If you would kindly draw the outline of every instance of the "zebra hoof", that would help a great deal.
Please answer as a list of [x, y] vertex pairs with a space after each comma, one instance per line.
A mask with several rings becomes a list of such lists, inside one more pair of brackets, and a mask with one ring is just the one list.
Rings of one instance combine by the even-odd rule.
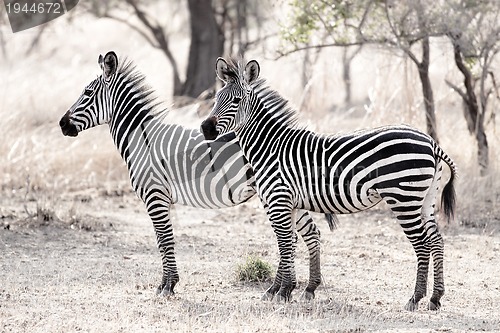
[[269, 292], [265, 292], [261, 298], [262, 301], [272, 301], [274, 297], [274, 294]]
[[412, 312], [417, 310], [418, 308], [418, 303], [415, 302], [413, 298], [409, 300], [404, 309], [407, 311], [411, 311]]
[[301, 296], [301, 301], [304, 301], [308, 302], [314, 300], [315, 297], [315, 293], [310, 291], [305, 290]]
[[156, 295], [159, 296], [165, 297], [169, 297], [174, 295], [174, 291], [165, 286], [166, 287], [160, 286], [159, 286], [156, 291]]
[[441, 305], [439, 301], [434, 302], [431, 300], [428, 305], [428, 310], [435, 311], [439, 310], [441, 306]]

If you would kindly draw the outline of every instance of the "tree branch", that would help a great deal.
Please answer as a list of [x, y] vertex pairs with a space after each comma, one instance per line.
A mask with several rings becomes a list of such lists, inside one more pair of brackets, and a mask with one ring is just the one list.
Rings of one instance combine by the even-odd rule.
[[445, 83], [453, 90], [460, 95], [464, 102], [467, 102], [468, 98], [465, 92], [457, 86], [450, 81], [446, 79], [445, 78]]
[[243, 43], [243, 47], [246, 49], [253, 46], [258, 44], [266, 40], [276, 36], [279, 34], [277, 33], [271, 33], [264, 36], [256, 38], [253, 40], [248, 41], [245, 43]]
[[29, 48], [26, 50], [25, 55], [30, 55], [31, 53], [38, 45], [45, 30], [49, 25], [50, 24], [44, 24], [39, 27], [36, 35], [33, 39], [31, 43]]
[[373, 41], [367, 42], [359, 41], [357, 42], [335, 42], [323, 44], [309, 45], [294, 48], [294, 49], [286, 51], [278, 51], [278, 56], [273, 60], [277, 60], [281, 58], [300, 51], [311, 49], [325, 48], [334, 47], [339, 47], [358, 46], [366, 44], [374, 44], [381, 43], [381, 41], [377, 42]]
[[494, 73], [492, 71], [488, 71], [489, 76], [490, 75], [494, 89], [497, 99], [500, 99], [499, 87], [498, 87]]
[[125, 20], [107, 13], [106, 14], [107, 17], [114, 19], [127, 25], [140, 34], [144, 38], [154, 47], [160, 49], [165, 55], [170, 62], [173, 70], [174, 91], [174, 95], [179, 95], [182, 87], [182, 83], [180, 79], [179, 70], [175, 59], [169, 48], [168, 36], [164, 32], [163, 27], [154, 19], [149, 17], [145, 12], [140, 9], [135, 0], [125, 0], [127, 4], [133, 8], [135, 14], [141, 23], [151, 32], [152, 36], [137, 26]]
[[137, 26], [129, 22], [129, 20], [120, 18], [116, 16], [106, 13], [103, 17], [109, 18], [125, 24], [141, 35], [147, 42], [151, 45], [156, 48], [160, 48], [159, 44], [154, 41], [150, 36], [150, 35]]
[[[491, 76], [492, 84], [493, 87], [491, 89], [494, 93], [495, 97], [499, 100], [500, 100], [499, 88], [498, 88], [494, 74], [491, 70], [487, 73]], [[488, 123], [493, 122], [495, 122], [496, 114], [496, 110], [493, 106], [490, 118], [488, 121]]]
[[385, 3], [384, 8], [384, 12], [386, 16], [386, 19], [389, 25], [389, 27], [396, 40], [396, 46], [404, 51], [405, 48], [401, 45], [398, 33], [396, 30], [389, 12], [389, 6], [386, 0]]
[[452, 38], [452, 41], [454, 50], [454, 54], [455, 62], [457, 67], [464, 77], [464, 84], [466, 89], [467, 95], [467, 99], [463, 101], [468, 101], [475, 105], [469, 104], [477, 109], [477, 100], [474, 94], [474, 88], [472, 84], [472, 75], [471, 73], [464, 63], [461, 53], [460, 47], [457, 40]]
[[153, 25], [150, 21], [146, 15], [147, 15], [144, 11], [140, 10], [134, 0], [126, 0], [126, 1], [134, 10], [137, 16], [141, 22], [153, 32], [155, 32], [160, 26], [158, 22], [154, 22], [154, 27]]
[[[365, 9], [357, 27], [354, 27], [359, 37], [360, 35], [361, 39], [361, 40], [366, 41], [366, 38], [364, 34], [363, 33], [363, 27], [366, 22], [368, 17], [374, 1], [373, 0], [369, 2]], [[345, 25], [348, 26], [350, 25]]]

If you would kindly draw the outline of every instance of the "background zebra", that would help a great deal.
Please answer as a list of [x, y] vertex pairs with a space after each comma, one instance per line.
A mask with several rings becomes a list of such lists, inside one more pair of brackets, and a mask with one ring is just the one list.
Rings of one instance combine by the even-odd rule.
[[216, 102], [211, 113], [201, 126], [206, 138], [210, 139], [234, 129], [240, 141], [241, 148], [255, 172], [258, 193], [264, 204], [268, 206], [268, 214], [277, 237], [283, 276], [281, 286], [274, 284], [267, 291], [268, 298], [273, 298], [276, 293], [279, 299], [288, 300], [296, 284], [292, 243], [293, 227], [291, 220], [291, 211], [296, 208], [333, 213], [351, 213], [367, 209], [383, 200], [393, 212], [415, 250], [418, 264], [415, 291], [406, 306], [406, 310], [415, 310], [420, 300], [426, 293], [429, 261], [432, 254], [434, 269], [434, 288], [429, 304], [429, 309], [435, 310], [440, 307], [440, 300], [444, 292], [443, 269], [443, 241], [434, 217], [435, 202], [442, 172], [441, 160], [451, 168], [451, 178], [443, 189], [442, 202], [446, 216], [452, 219], [455, 203], [453, 182], [456, 172], [454, 163], [429, 136], [409, 127], [386, 127], [339, 136], [320, 135], [297, 126], [297, 116], [284, 99], [265, 85], [263, 80], [257, 80], [260, 68], [256, 61], [251, 61], [244, 67], [240, 61], [232, 60], [228, 63], [219, 57], [216, 64], [216, 74], [226, 85], [216, 93]]
[[[132, 186], [137, 195], [143, 200], [153, 223], [163, 264], [163, 279], [156, 293], [164, 295], [173, 294], [175, 284], [179, 281], [174, 252], [174, 240], [170, 215], [170, 205], [175, 203], [204, 208], [218, 208], [235, 206], [248, 200], [255, 194], [255, 183], [252, 169], [242, 154], [235, 133], [229, 133], [212, 142], [204, 141], [203, 136], [198, 130], [187, 129], [181, 126], [166, 124], [162, 121], [165, 115], [164, 110], [159, 110], [157, 102], [151, 96], [153, 91], [144, 84], [144, 76], [137, 72], [131, 62], [124, 62], [118, 67], [118, 58], [114, 52], [108, 52], [105, 57], [99, 56], [98, 62], [104, 72], [89, 84], [75, 103], [65, 114], [60, 121], [60, 126], [64, 135], [77, 136], [79, 132], [97, 125], [108, 123], [113, 140], [127, 166]], [[319, 231], [308, 212], [297, 212], [297, 230], [307, 245], [310, 257], [310, 276], [308, 290], [314, 290], [320, 282], [320, 250]], [[328, 222], [332, 228], [333, 219], [329, 218]]]

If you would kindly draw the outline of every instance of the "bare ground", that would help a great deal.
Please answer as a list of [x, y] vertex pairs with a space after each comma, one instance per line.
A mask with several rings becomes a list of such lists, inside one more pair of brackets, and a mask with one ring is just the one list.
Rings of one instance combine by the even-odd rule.
[[[411, 314], [402, 309], [412, 292], [415, 276], [416, 259], [410, 244], [391, 215], [381, 208], [364, 213], [340, 217], [341, 226], [333, 233], [329, 232], [326, 223], [317, 215], [317, 221], [322, 230], [322, 257], [323, 283], [317, 291], [315, 301], [310, 303], [294, 301], [288, 304], [261, 302], [260, 297], [269, 283], [244, 284], [235, 280], [236, 266], [244, 261], [248, 254], [259, 255], [276, 267], [277, 247], [273, 233], [256, 200], [238, 207], [222, 210], [202, 210], [179, 206], [175, 208], [174, 221], [177, 259], [181, 280], [176, 288], [176, 296], [168, 299], [155, 296], [154, 292], [161, 276], [160, 260], [151, 223], [139, 200], [129, 193], [119, 196], [93, 194], [67, 197], [54, 203], [54, 216], [44, 219], [27, 219], [23, 203], [12, 198], [4, 198], [1, 209], [3, 227], [0, 231], [0, 332], [308, 332], [425, 332], [500, 331], [500, 257], [500, 238], [497, 233], [451, 225], [442, 227], [445, 244], [445, 272], [446, 292], [439, 312], [425, 311], [427, 298], [422, 301], [419, 310]], [[297, 264], [299, 287], [294, 293], [294, 299], [298, 299], [307, 279], [307, 253], [304, 244], [299, 244]], [[70, 206], [77, 216], [69, 222], [61, 222], [56, 215]], [[34, 202], [26, 210], [33, 211]]]

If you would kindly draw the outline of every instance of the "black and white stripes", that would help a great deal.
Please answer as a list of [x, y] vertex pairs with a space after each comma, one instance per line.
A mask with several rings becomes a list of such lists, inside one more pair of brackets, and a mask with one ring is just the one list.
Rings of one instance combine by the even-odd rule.
[[434, 267], [434, 289], [429, 304], [429, 309], [438, 309], [444, 292], [443, 271], [443, 242], [434, 217], [434, 210], [442, 171], [441, 160], [451, 168], [451, 178], [443, 189], [442, 202], [445, 214], [450, 218], [453, 214], [455, 199], [453, 184], [456, 171], [453, 162], [429, 136], [415, 129], [405, 126], [386, 127], [344, 135], [331, 136], [321, 135], [297, 126], [297, 115], [277, 93], [266, 87], [263, 80], [257, 79], [260, 68], [256, 61], [251, 61], [245, 66], [235, 59], [228, 63], [219, 57], [216, 67], [217, 75], [227, 84], [216, 94], [216, 103], [208, 119], [201, 124], [206, 138], [210, 139], [234, 129], [240, 142], [242, 150], [254, 170], [258, 193], [264, 205], [269, 206], [268, 213], [278, 240], [283, 278], [266, 292], [268, 298], [278, 297], [287, 300], [295, 286], [293, 251], [291, 242], [293, 231], [291, 220], [291, 211], [298, 208], [320, 212], [341, 214], [358, 212], [369, 208], [384, 200], [395, 215], [416, 252], [418, 264], [416, 284], [414, 294], [405, 307], [409, 310], [416, 309], [420, 300], [426, 293], [428, 266], [432, 255]]
[[[158, 104], [151, 96], [152, 90], [144, 85], [144, 76], [137, 72], [129, 61], [118, 65], [118, 58], [114, 52], [110, 52], [98, 60], [104, 72], [86, 87], [77, 101], [61, 119], [60, 125], [64, 135], [77, 136], [79, 132], [100, 124], [109, 124], [111, 135], [116, 146], [127, 166], [132, 186], [135, 191], [145, 204], [154, 226], [163, 263], [163, 278], [157, 292], [166, 295], [172, 294], [175, 286], [179, 279], [175, 261], [173, 232], [170, 217], [170, 205], [177, 203], [202, 208], [219, 208], [235, 206], [246, 201], [256, 193], [253, 171], [241, 152], [239, 144], [234, 132], [223, 136], [212, 142], [206, 142], [198, 130], [188, 129], [178, 125], [167, 124], [163, 121], [165, 112], [158, 108]], [[311, 267], [310, 286], [316, 287], [320, 278], [319, 263], [319, 232], [308, 213], [302, 211], [297, 218], [297, 229], [305, 241], [310, 253]]]

